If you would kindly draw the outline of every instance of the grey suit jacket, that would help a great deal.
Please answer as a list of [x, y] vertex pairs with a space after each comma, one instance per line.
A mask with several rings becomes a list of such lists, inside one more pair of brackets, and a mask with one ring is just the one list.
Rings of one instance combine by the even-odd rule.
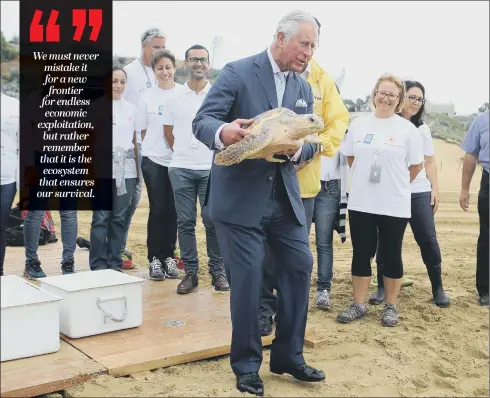
[[[240, 164], [229, 166], [218, 166], [213, 163], [208, 184], [208, 203], [211, 218], [218, 221], [247, 226], [257, 226], [265, 213], [265, 209], [276, 174], [277, 166], [280, 168], [289, 198], [297, 220], [302, 226], [306, 223], [304, 209], [301, 199], [299, 185], [294, 165], [289, 161], [279, 164], [260, 159], [242, 161]], [[206, 97], [193, 122], [193, 132], [196, 138], [212, 150], [217, 151], [215, 140], [216, 131], [224, 123], [228, 123], [240, 118], [250, 119], [265, 111], [278, 107], [276, 91], [272, 67], [266, 51], [256, 55], [227, 64], [221, 72]], [[310, 85], [296, 73], [290, 71], [287, 81], [282, 106], [301, 114], [313, 113], [313, 95]], [[302, 148], [301, 161], [307, 160], [315, 155], [314, 145], [306, 143]], [[308, 107], [295, 107], [296, 101], [303, 98]]]

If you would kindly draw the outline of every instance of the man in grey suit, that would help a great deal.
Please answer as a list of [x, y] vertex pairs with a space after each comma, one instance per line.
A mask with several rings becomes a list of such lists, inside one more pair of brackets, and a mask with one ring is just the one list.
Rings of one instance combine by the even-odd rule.
[[[310, 279], [313, 261], [309, 248], [305, 215], [294, 165], [311, 158], [322, 149], [307, 143], [298, 152], [278, 154], [287, 161], [283, 163], [272, 163], [262, 159], [246, 160], [233, 166], [212, 166], [208, 185], [209, 194], [207, 203], [211, 217], [214, 221], [231, 291], [230, 301], [232, 325], [231, 366], [236, 376], [238, 390], [258, 395], [264, 395], [264, 385], [258, 374], [262, 359], [262, 347], [259, 326], [259, 307], [264, 257], [264, 242], [268, 240], [277, 262], [275, 276], [278, 295], [276, 335], [271, 348], [270, 371], [277, 374], [287, 373], [302, 381], [320, 381], [325, 379], [324, 373], [305, 364], [303, 348], [308, 306]], [[317, 44], [318, 30], [315, 20], [310, 14], [295, 10], [282, 18], [277, 27], [272, 45], [262, 53], [227, 64], [221, 72], [193, 121], [193, 131], [197, 139], [213, 150], [217, 151], [239, 141], [250, 132], [243, 128], [252, 122], [251, 118], [261, 113], [281, 106], [302, 114], [313, 114], [313, 96], [311, 88], [298, 74], [310, 58]]]

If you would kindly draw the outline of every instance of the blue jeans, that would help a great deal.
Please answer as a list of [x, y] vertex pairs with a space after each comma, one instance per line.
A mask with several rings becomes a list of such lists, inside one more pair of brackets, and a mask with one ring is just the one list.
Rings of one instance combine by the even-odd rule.
[[[27, 213], [24, 224], [24, 241], [26, 260], [26, 264], [31, 262], [33, 260], [38, 260], [37, 250], [39, 245], [39, 238], [41, 230], [41, 225], [45, 210], [29, 210]], [[62, 260], [74, 260], [74, 253], [76, 249], [77, 229], [77, 210], [61, 210], [59, 211], [61, 222], [61, 236], [63, 247]]]
[[16, 183], [15, 182], [8, 184], [0, 185], [0, 252], [1, 258], [0, 271], [0, 275], [3, 275], [3, 269], [6, 246], [5, 236], [5, 232], [8, 225], [8, 219], [11, 207], [15, 196], [16, 190]]
[[92, 221], [90, 235], [90, 240], [91, 244], [89, 258], [89, 262], [91, 270], [110, 269], [122, 269], [122, 261], [120, 248], [125, 235], [125, 218], [134, 189], [136, 185], [136, 178], [125, 179], [126, 187], [126, 194], [118, 196], [116, 190], [115, 180], [112, 180], [112, 186], [106, 183], [101, 184], [101, 188], [107, 190], [112, 189], [112, 211], [94, 211]]
[[132, 219], [141, 198], [142, 193], [142, 189], [143, 179], [141, 168], [142, 163], [141, 148], [141, 144], [138, 144], [139, 152], [138, 160], [137, 164], [139, 169], [140, 177], [139, 181], [134, 188], [133, 192], [130, 199], [130, 203], [127, 211], [125, 217], [125, 233], [121, 248], [121, 251], [125, 249], [126, 247], [129, 231]]
[[316, 237], [318, 271], [317, 290], [326, 290], [330, 291], [333, 277], [333, 235], [335, 222], [339, 216], [340, 206], [340, 180], [332, 180], [327, 182], [321, 181], [321, 190], [315, 198], [315, 203], [314, 214]]
[[177, 214], [177, 225], [180, 251], [182, 260], [185, 266], [185, 271], [197, 274], [199, 267], [197, 245], [195, 230], [197, 215], [197, 199], [199, 198], [202, 220], [206, 233], [207, 254], [209, 259], [209, 273], [224, 272], [223, 262], [214, 224], [209, 217], [208, 211], [208, 207], [202, 207], [205, 199], [210, 170], [193, 170], [181, 168], [169, 168], [169, 176], [173, 189], [175, 200], [175, 206]]

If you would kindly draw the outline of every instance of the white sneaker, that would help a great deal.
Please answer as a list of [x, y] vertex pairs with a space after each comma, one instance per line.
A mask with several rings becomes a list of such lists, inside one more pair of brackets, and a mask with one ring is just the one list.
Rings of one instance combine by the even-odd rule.
[[151, 263], [150, 264], [149, 271], [149, 275], [150, 279], [155, 280], [161, 281], [165, 279], [165, 274], [163, 270], [162, 264], [158, 258], [154, 257]]
[[330, 301], [329, 294], [328, 290], [322, 290], [317, 292], [316, 301], [315, 306], [318, 308], [328, 310], [330, 309]]

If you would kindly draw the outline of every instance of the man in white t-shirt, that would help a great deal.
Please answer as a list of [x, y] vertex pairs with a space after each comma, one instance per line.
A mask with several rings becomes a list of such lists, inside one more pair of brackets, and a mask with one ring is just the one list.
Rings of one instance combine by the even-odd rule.
[[[157, 28], [149, 28], [141, 36], [141, 43], [142, 47], [140, 56], [124, 67], [128, 80], [122, 98], [138, 107], [141, 94], [152, 87], [157, 86], [156, 78], [152, 66], [153, 54], [166, 48], [166, 36], [164, 32]], [[125, 222], [126, 233], [121, 250], [123, 260], [126, 266], [131, 268], [132, 255], [126, 248], [127, 239], [132, 218], [141, 197], [143, 179], [141, 178], [137, 184], [133, 192], [130, 205], [127, 212]], [[141, 153], [141, 132], [137, 130], [136, 135], [139, 148], [139, 153]], [[140, 155], [138, 164], [140, 175], [142, 175], [141, 168], [141, 162], [142, 158]]]
[[185, 276], [176, 289], [179, 294], [190, 294], [198, 283], [198, 256], [195, 230], [197, 215], [197, 197], [199, 197], [202, 218], [206, 233], [207, 252], [209, 259], [209, 269], [215, 289], [219, 291], [229, 290], [214, 224], [209, 218], [208, 209], [204, 205], [213, 155], [212, 151], [196, 139], [192, 131], [192, 122], [211, 86], [206, 77], [209, 67], [209, 53], [203, 46], [194, 45], [185, 52], [185, 66], [190, 76], [189, 80], [184, 84], [183, 89], [169, 100], [164, 110], [164, 131], [165, 137], [173, 151], [172, 159], [169, 167], [169, 175], [174, 193], [177, 218], [179, 245], [182, 260], [185, 266]]

